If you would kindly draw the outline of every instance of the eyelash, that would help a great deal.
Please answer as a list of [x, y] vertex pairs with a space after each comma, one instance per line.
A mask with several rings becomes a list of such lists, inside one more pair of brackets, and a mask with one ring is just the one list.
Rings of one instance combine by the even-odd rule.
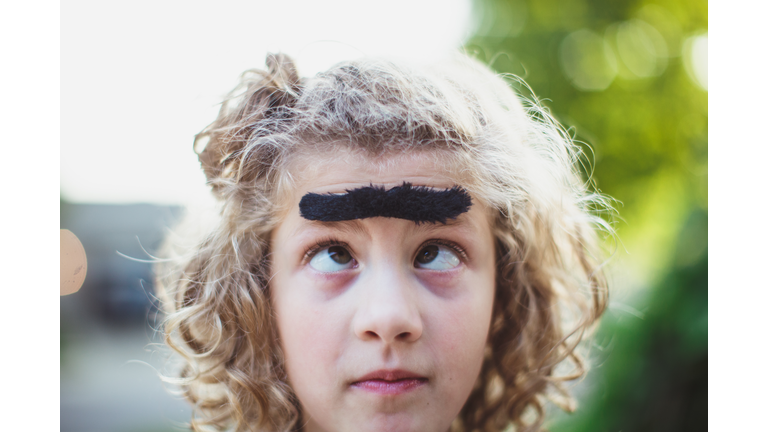
[[306, 263], [310, 261], [314, 255], [323, 249], [328, 247], [335, 246], [341, 246], [345, 248], [350, 251], [354, 257], [352, 250], [347, 243], [340, 241], [332, 237], [327, 237], [322, 239], [316, 243], [312, 246], [308, 248], [304, 254], [303, 262]]
[[461, 261], [466, 262], [468, 258], [466, 251], [461, 246], [454, 242], [441, 239], [430, 239], [422, 244], [417, 251], [426, 246], [431, 245], [438, 245], [447, 247], [453, 250], [459, 254]]
[[[305, 263], [309, 262], [315, 254], [324, 249], [333, 246], [341, 246], [347, 249], [354, 256], [355, 254], [347, 243], [338, 240], [332, 237], [327, 237], [322, 239], [306, 250], [302, 261]], [[421, 244], [417, 251], [426, 246], [431, 245], [440, 245], [450, 248], [459, 254], [462, 261], [467, 261], [468, 257], [466, 251], [461, 246], [454, 242], [441, 239], [430, 239]]]

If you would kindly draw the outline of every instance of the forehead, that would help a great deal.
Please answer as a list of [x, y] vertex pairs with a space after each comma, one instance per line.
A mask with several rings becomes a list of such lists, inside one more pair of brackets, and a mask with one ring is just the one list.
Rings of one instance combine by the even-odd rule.
[[413, 151], [377, 156], [371, 156], [344, 147], [325, 152], [319, 151], [303, 154], [291, 163], [289, 170], [294, 180], [294, 200], [308, 193], [342, 193], [347, 190], [372, 185], [383, 186], [387, 189], [402, 185], [404, 181], [417, 186], [424, 186], [442, 189], [447, 189], [463, 182], [456, 174], [453, 164], [445, 152], [431, 151]]

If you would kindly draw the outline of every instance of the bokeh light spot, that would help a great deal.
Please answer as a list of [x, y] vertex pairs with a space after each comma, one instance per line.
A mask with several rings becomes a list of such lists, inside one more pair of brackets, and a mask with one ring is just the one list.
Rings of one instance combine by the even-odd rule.
[[708, 33], [704, 33], [699, 35], [688, 37], [684, 43], [683, 54], [685, 69], [692, 81], [706, 91], [708, 90]]
[[617, 73], [617, 64], [614, 52], [602, 37], [590, 29], [581, 29], [571, 33], [564, 38], [560, 45], [559, 56], [562, 70], [573, 85], [581, 91], [601, 91], [606, 89], [613, 81]]
[[660, 75], [666, 69], [668, 52], [666, 43], [663, 37], [653, 26], [639, 19], [633, 19], [619, 24], [616, 34], [616, 44], [619, 55], [622, 61], [633, 75], [639, 78], [651, 77]]

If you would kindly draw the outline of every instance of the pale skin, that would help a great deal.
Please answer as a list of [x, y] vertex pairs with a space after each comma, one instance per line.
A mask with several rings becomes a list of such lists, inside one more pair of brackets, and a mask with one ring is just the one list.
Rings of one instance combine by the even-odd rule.
[[416, 224], [408, 220], [378, 217], [334, 223], [305, 220], [299, 215], [298, 202], [305, 193], [338, 193], [372, 184], [389, 188], [405, 183], [445, 190], [457, 184], [429, 153], [389, 156], [383, 165], [359, 158], [352, 164], [348, 154], [309, 158], [316, 170], [298, 167], [299, 180], [280, 225], [273, 231], [270, 290], [290, 384], [302, 405], [304, 428], [306, 432], [335, 431], [447, 431], [468, 397], [480, 371], [492, 313], [495, 281], [494, 243], [487, 208], [473, 196], [472, 209], [446, 224]]

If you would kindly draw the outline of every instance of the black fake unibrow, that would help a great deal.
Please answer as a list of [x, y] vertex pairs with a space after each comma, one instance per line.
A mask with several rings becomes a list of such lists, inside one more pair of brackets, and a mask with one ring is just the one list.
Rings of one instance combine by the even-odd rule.
[[380, 186], [371, 186], [348, 190], [342, 194], [324, 194], [306, 193], [299, 202], [300, 215], [307, 220], [329, 222], [344, 221], [376, 217], [389, 217], [409, 220], [418, 223], [446, 223], [448, 219], [455, 219], [461, 214], [468, 211], [472, 204], [471, 198], [467, 191], [458, 186], [443, 190], [435, 190], [431, 188], [417, 186], [407, 183], [387, 190]]

